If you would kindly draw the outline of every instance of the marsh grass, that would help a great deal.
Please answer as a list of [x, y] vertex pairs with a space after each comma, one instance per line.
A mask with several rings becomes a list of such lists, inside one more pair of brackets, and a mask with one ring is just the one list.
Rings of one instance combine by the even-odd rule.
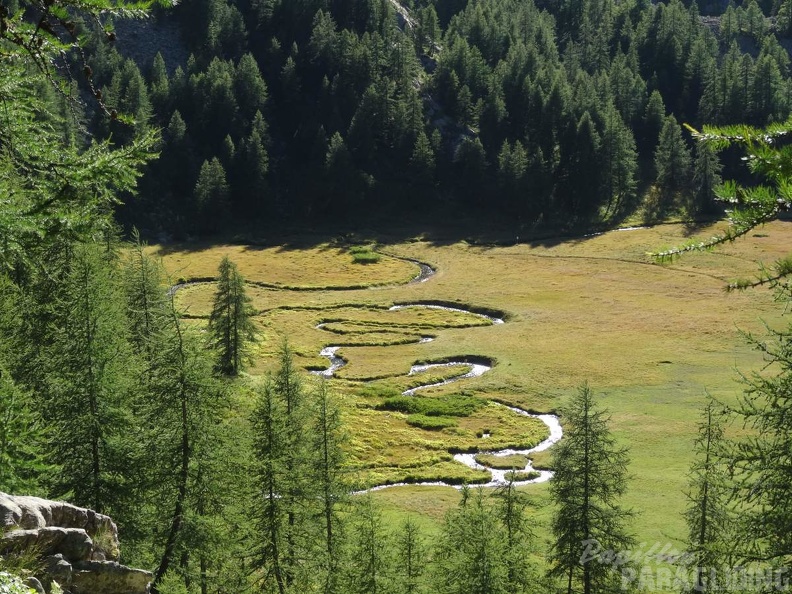
[[[735, 368], [746, 374], [763, 369], [762, 357], [744, 343], [741, 330], [763, 337], [765, 321], [773, 329], [787, 325], [771, 293], [762, 289], [728, 294], [723, 289], [731, 280], [756, 275], [758, 261], [775, 261], [792, 251], [792, 226], [780, 220], [743, 239], [712, 252], [696, 253], [659, 266], [646, 253], [715, 234], [723, 223], [691, 230], [680, 224], [609, 233], [590, 237], [496, 247], [414, 241], [386, 246], [396, 256], [431, 262], [438, 272], [429, 282], [349, 291], [292, 291], [250, 287], [262, 334], [251, 374], [272, 371], [280, 338], [287, 333], [298, 354], [298, 365], [328, 366], [317, 352], [343, 333], [352, 341], [432, 334], [434, 342], [344, 347], [340, 353], [350, 361], [331, 385], [343, 398], [345, 418], [352, 437], [349, 449], [351, 473], [364, 485], [406, 480], [487, 480], [450, 459], [449, 452], [529, 447], [548, 437], [545, 425], [489, 403], [447, 428], [431, 432], [408, 424], [409, 414], [374, 408], [411, 384], [406, 374], [415, 361], [435, 361], [475, 352], [499, 361], [497, 366], [481, 377], [419, 393], [422, 397], [442, 398], [464, 390], [484, 402], [495, 400], [539, 413], [557, 410], [580, 383], [587, 380], [611, 415], [614, 434], [630, 451], [630, 477], [625, 504], [636, 511], [634, 530], [640, 541], [681, 543], [686, 531], [681, 515], [697, 415], [706, 389], [728, 405], [742, 390]], [[266, 283], [327, 287], [410, 280], [416, 273], [415, 265], [385, 257], [375, 266], [355, 266], [345, 248], [324, 245], [308, 250], [234, 248], [245, 255], [238, 264], [244, 276]], [[455, 491], [429, 488], [401, 488], [375, 494], [395, 516], [424, 504], [426, 525], [435, 525], [459, 499]], [[228, 246], [167, 254], [164, 263], [173, 276], [212, 275]], [[410, 309], [387, 311], [391, 304], [430, 300], [509, 313], [505, 324], [494, 325], [477, 316], [439, 310]], [[176, 299], [192, 315], [208, 313], [214, 287], [210, 284], [183, 288]], [[547, 485], [526, 487], [537, 501], [534, 513], [540, 537], [550, 513], [546, 505]], [[552, 450], [531, 455], [536, 468], [548, 468]], [[314, 328], [329, 318], [338, 334]], [[366, 385], [363, 379], [388, 378]]]
[[478, 454], [475, 458], [476, 462], [485, 466], [492, 468], [504, 470], [521, 469], [525, 468], [528, 462], [528, 457], [523, 455], [518, 454], [506, 456], [496, 456], [489, 454]]
[[374, 264], [379, 262], [382, 258], [381, 254], [375, 252], [372, 246], [354, 246], [349, 248], [349, 252], [353, 257], [353, 262], [356, 264]]

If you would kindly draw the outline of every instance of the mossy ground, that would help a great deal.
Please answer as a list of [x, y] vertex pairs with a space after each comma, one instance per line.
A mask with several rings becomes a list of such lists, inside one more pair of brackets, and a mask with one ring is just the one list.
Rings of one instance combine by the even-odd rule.
[[[249, 280], [283, 286], [318, 289], [310, 291], [249, 287], [261, 333], [250, 372], [254, 376], [274, 369], [274, 355], [283, 337], [288, 336], [302, 367], [326, 368], [327, 360], [317, 355], [325, 345], [344, 345], [338, 353], [349, 361], [331, 385], [341, 395], [351, 436], [350, 453], [359, 485], [405, 480], [478, 480], [483, 476], [452, 461], [449, 450], [487, 449], [535, 443], [547, 434], [541, 422], [521, 417], [490, 403], [446, 429], [428, 431], [408, 425], [406, 414], [375, 409], [385, 398], [411, 386], [413, 378], [405, 376], [414, 362], [441, 360], [461, 355], [488, 357], [497, 364], [485, 376], [422, 392], [425, 397], [466, 392], [487, 402], [496, 401], [540, 412], [555, 411], [582, 382], [588, 381], [612, 416], [611, 425], [619, 441], [630, 448], [630, 482], [626, 503], [638, 513], [633, 525], [639, 541], [680, 544], [686, 533], [681, 514], [694, 433], [705, 390], [729, 403], [742, 391], [737, 370], [746, 374], [763, 368], [760, 355], [747, 346], [742, 331], [763, 335], [763, 323], [782, 328], [782, 305], [765, 289], [726, 293], [727, 282], [757, 274], [760, 261], [773, 261], [792, 252], [791, 223], [777, 222], [717, 251], [690, 254], [669, 264], [656, 264], [647, 253], [699, 237], [709, 237], [723, 224], [692, 230], [680, 224], [504, 247], [479, 247], [462, 242], [439, 245], [420, 240], [387, 245], [387, 253], [431, 263], [438, 272], [428, 283], [405, 284], [419, 272], [415, 264], [387, 257], [366, 266], [354, 265], [347, 248], [329, 245], [305, 249], [253, 248], [226, 246], [153, 250], [174, 278], [212, 276], [222, 255], [229, 254]], [[451, 488], [403, 487], [376, 492], [390, 518], [412, 513], [430, 529], [459, 498]], [[506, 324], [493, 325], [476, 316], [436, 310], [387, 310], [393, 303], [438, 300], [505, 311]], [[212, 284], [198, 284], [178, 291], [178, 302], [192, 315], [206, 315], [212, 296]], [[546, 484], [526, 487], [534, 497], [538, 525], [549, 517]], [[542, 468], [550, 463], [548, 453], [532, 457]], [[427, 372], [433, 376], [459, 372], [453, 369]], [[432, 342], [417, 344], [420, 336], [435, 336]], [[355, 290], [333, 289], [352, 286], [370, 286]], [[482, 432], [491, 433], [483, 449]]]

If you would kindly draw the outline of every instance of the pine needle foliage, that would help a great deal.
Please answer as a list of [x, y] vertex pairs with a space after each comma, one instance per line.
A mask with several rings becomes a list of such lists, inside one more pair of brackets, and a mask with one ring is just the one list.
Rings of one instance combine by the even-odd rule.
[[561, 413], [565, 423], [565, 438], [554, 447], [553, 463], [556, 473], [551, 484], [551, 494], [556, 507], [552, 522], [553, 543], [550, 556], [551, 565], [550, 576], [563, 580], [564, 591], [568, 594], [581, 592], [585, 594], [616, 592], [622, 591], [620, 575], [613, 567], [594, 558], [583, 563], [583, 556], [587, 546], [593, 545], [595, 549], [618, 552], [630, 549], [634, 542], [625, 525], [632, 513], [620, 505], [619, 501], [627, 487], [627, 450], [618, 445], [608, 426], [609, 418], [606, 411], [599, 408], [589, 387], [584, 384]]
[[246, 295], [244, 281], [235, 264], [226, 256], [220, 263], [217, 289], [209, 321], [209, 329], [211, 336], [211, 345], [216, 349], [218, 358], [217, 366], [219, 371], [227, 375], [237, 375], [242, 369], [246, 358], [249, 342], [255, 338], [255, 327], [252, 320], [253, 311], [250, 298]]
[[[783, 123], [772, 124], [764, 128], [758, 128], [746, 125], [722, 126], [705, 126], [701, 132], [686, 124], [687, 129], [701, 145], [716, 152], [721, 152], [730, 147], [740, 147], [744, 153], [743, 160], [751, 173], [762, 182], [754, 185], [741, 184], [733, 180], [725, 180], [714, 189], [716, 199], [728, 205], [729, 228], [724, 232], [702, 241], [697, 241], [652, 254], [659, 261], [667, 261], [687, 252], [709, 249], [744, 236], [757, 227], [774, 220], [792, 206], [792, 145], [789, 141], [792, 130], [792, 118]], [[771, 265], [763, 265], [757, 279], [736, 281], [727, 286], [728, 290], [749, 288], [768, 284], [773, 286], [792, 273], [792, 256], [779, 260]]]
[[689, 565], [693, 573], [691, 583], [691, 592], [707, 592], [716, 591], [717, 585], [708, 581], [713, 571], [723, 570], [731, 546], [730, 511], [728, 506], [729, 490], [726, 444], [723, 433], [723, 425], [726, 413], [710, 395], [702, 412], [694, 447], [696, 455], [689, 474], [688, 506], [684, 515], [689, 529], [688, 550]]

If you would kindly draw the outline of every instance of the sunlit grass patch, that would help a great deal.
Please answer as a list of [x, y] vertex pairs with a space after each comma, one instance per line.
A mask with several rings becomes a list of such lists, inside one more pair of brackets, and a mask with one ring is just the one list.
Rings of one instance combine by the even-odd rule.
[[354, 246], [349, 249], [349, 253], [353, 256], [353, 262], [356, 264], [372, 264], [380, 262], [382, 258], [381, 254], [375, 252], [371, 246]]
[[505, 456], [497, 456], [490, 454], [479, 454], [474, 457], [476, 462], [485, 466], [492, 468], [504, 470], [521, 469], [525, 468], [528, 462], [528, 457], [520, 454], [516, 454]]
[[406, 283], [418, 274], [419, 268], [411, 263], [365, 250], [359, 255], [371, 262], [376, 261], [378, 266], [358, 266], [345, 248], [327, 245], [298, 249], [285, 249], [279, 246], [264, 247], [237, 245], [212, 245], [203, 243], [163, 246], [151, 246], [148, 252], [161, 257], [166, 271], [175, 282], [184, 279], [215, 277], [220, 262], [226, 254], [237, 266], [245, 280], [289, 287], [318, 288], [326, 287], [377, 286], [391, 284]]

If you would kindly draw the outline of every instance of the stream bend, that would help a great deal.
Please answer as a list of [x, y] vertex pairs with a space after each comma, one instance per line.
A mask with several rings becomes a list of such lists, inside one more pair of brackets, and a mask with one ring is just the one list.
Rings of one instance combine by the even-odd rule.
[[[523, 449], [482, 450], [475, 453], [460, 453], [453, 456], [454, 460], [472, 469], [490, 471], [491, 479], [480, 486], [491, 487], [502, 485], [508, 482], [506, 476], [511, 470], [496, 469], [479, 464], [475, 459], [476, 455], [484, 454], [500, 457], [515, 455], [528, 455], [545, 450], [560, 440], [564, 434], [557, 416], [550, 414], [533, 414], [521, 409], [500, 404], [516, 414], [538, 419], [548, 427], [549, 436], [533, 448]], [[437, 382], [419, 385], [401, 393], [404, 395], [413, 395], [419, 391], [448, 384], [468, 378], [479, 377], [491, 370], [492, 366], [481, 362], [473, 362], [461, 360], [453, 360], [441, 363], [417, 364], [410, 368], [408, 375], [413, 375], [435, 368], [465, 366], [471, 369], [466, 373]], [[481, 317], [495, 325], [504, 323], [504, 318], [462, 308], [434, 303], [407, 303], [391, 306], [389, 312], [409, 308], [439, 309]], [[336, 354], [342, 346], [327, 346], [318, 353], [329, 360], [330, 365], [327, 369], [311, 372], [326, 378], [333, 377], [336, 371], [347, 364], [345, 360]], [[513, 481], [516, 486], [545, 482], [552, 478], [554, 472], [546, 470], [535, 471], [529, 458], [525, 467], [513, 469], [517, 472], [538, 472], [537, 476], [529, 480]], [[446, 486], [461, 488], [460, 486], [440, 481], [430, 482], [396, 483], [373, 487], [363, 492], [370, 492], [396, 486]], [[417, 343], [429, 342], [431, 337], [423, 337]], [[319, 324], [316, 329], [324, 329], [323, 324]]]

